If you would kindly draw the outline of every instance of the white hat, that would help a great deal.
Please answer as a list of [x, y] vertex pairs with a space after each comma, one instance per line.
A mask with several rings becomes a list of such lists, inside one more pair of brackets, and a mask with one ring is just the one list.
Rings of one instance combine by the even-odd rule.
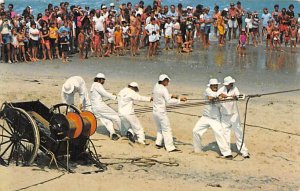
[[70, 82], [72, 81], [66, 81], [63, 85], [62, 91], [67, 94], [71, 94], [74, 90], [74, 85]]
[[104, 5], [103, 4], [102, 9], [108, 8]]
[[187, 9], [193, 9], [193, 7], [189, 6], [187, 6]]
[[96, 76], [96, 78], [105, 79], [105, 75], [102, 73], [98, 73]]
[[136, 82], [131, 82], [129, 85], [129, 86], [138, 88], [138, 83]]
[[5, 2], [5, 0], [0, 0], [0, 4], [4, 4]]
[[228, 12], [228, 8], [224, 8], [223, 10]]
[[114, 5], [114, 3], [110, 3], [110, 6], [113, 7]]
[[224, 78], [224, 83], [222, 84], [227, 85], [228, 85], [232, 83], [235, 83], [235, 79], [234, 79], [230, 76], [228, 76]]
[[162, 80], [168, 79], [170, 82], [170, 78], [165, 74], [161, 74], [159, 77], [159, 81], [164, 81]]
[[208, 88], [210, 85], [219, 85], [220, 84], [217, 79], [213, 79], [215, 78], [209, 80], [209, 84], [207, 84]]

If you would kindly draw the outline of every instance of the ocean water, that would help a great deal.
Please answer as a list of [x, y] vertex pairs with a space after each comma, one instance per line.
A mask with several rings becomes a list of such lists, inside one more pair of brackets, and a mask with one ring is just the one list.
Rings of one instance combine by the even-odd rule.
[[[48, 4], [51, 3], [54, 5], [59, 5], [60, 2], [64, 2], [66, 1], [70, 3], [70, 5], [79, 5], [84, 6], [88, 5], [92, 8], [99, 8], [102, 3], [108, 6], [112, 1], [117, 6], [123, 3], [132, 2], [132, 4], [138, 3], [141, 0], [93, 0], [95, 1], [89, 0], [5, 0], [6, 5], [10, 3], [14, 4], [15, 9], [18, 13], [22, 13], [22, 12], [27, 5], [33, 7], [34, 15], [40, 12], [43, 13]], [[264, 7], [268, 8], [269, 10], [273, 10], [274, 4], [279, 4], [280, 9], [284, 7], [287, 8], [290, 4], [294, 4], [295, 8], [294, 9], [295, 13], [300, 13], [300, 0], [294, 0], [290, 1], [286, 0], [240, 0], [243, 6], [246, 10], [253, 11], [257, 11], [261, 13]], [[197, 4], [201, 4], [212, 9], [216, 4], [222, 9], [229, 6], [230, 2], [235, 2], [238, 0], [229, 1], [231, 0], [162, 0], [164, 5], [168, 5], [182, 3], [184, 7], [191, 6], [195, 7]], [[153, 0], [144, 0], [145, 5], [152, 4]]]

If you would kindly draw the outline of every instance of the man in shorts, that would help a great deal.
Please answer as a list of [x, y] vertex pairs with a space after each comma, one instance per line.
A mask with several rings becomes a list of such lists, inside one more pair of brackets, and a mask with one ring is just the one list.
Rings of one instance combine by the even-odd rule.
[[238, 11], [237, 17], [237, 21], [238, 25], [239, 33], [241, 33], [243, 21], [243, 16], [244, 16], [246, 11], [245, 10], [241, 5], [241, 2], [239, 1], [237, 1], [237, 5], [236, 7]]
[[269, 20], [272, 20], [272, 15], [269, 13], [267, 8], [265, 8], [264, 7], [263, 12], [261, 19], [263, 23], [262, 24], [263, 28], [262, 29], [262, 38], [265, 37], [266, 39], [267, 34], [267, 30], [266, 30], [268, 23]]
[[204, 48], [208, 48], [209, 44], [209, 34], [211, 29], [211, 25], [213, 22], [213, 20], [210, 14], [209, 13], [210, 9], [208, 8], [204, 8], [204, 15], [203, 17], [205, 25], [204, 28]]
[[[233, 37], [235, 40], [236, 36], [236, 31], [238, 24], [237, 20], [237, 16], [239, 12], [237, 8], [236, 8], [234, 3], [232, 2], [231, 4], [230, 2], [229, 15], [228, 25], [229, 29], [229, 34], [228, 32], [229, 40], [233, 39], [231, 38]], [[233, 31], [233, 36], [230, 35], [232, 34], [231, 32]]]

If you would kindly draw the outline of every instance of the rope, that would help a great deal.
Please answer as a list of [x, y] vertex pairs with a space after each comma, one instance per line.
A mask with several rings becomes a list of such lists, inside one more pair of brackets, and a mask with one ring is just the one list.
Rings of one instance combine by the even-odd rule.
[[[278, 130], [266, 127], [255, 125], [250, 124], [246, 124], [246, 126], [258, 128], [271, 131], [279, 133], [280, 133], [296, 136], [300, 136], [300, 134], [294, 133], [293, 133], [286, 131]], [[200, 115], [198, 115], [186, 113], [173, 111], [167, 111], [170, 112], [175, 113], [188, 116], [195, 117], [203, 117]], [[243, 124], [245, 123], [240, 123]]]
[[186, 113], [174, 111], [169, 110], [171, 111], [168, 110], [168, 112], [170, 112], [183, 115], [194, 117], [202, 117], [199, 115], [197, 115]]
[[[167, 110], [172, 110], [186, 108], [195, 107], [200, 106], [207, 105], [215, 103], [219, 103], [235, 101], [234, 99], [228, 99], [224, 100], [220, 100], [208, 101], [209, 100], [197, 102], [187, 103], [176, 105], [167, 106]], [[144, 108], [135, 109], [135, 113], [138, 114], [146, 113], [154, 111], [152, 107], [142, 107]]]
[[[212, 102], [205, 99], [187, 99], [196, 101], [200, 100], [200, 102], [196, 102], [181, 104], [179, 105], [167, 106], [167, 109], [171, 110], [174, 109], [186, 108], [200, 106], [200, 105], [204, 105], [211, 104]], [[300, 91], [300, 89], [291, 89], [293, 90], [289, 90], [273, 92], [268, 93], [260, 94], [247, 95], [246, 97], [251, 97], [251, 98], [264, 96], [269, 95], [279, 94], [293, 92]], [[135, 104], [136, 105], [142, 107], [135, 110], [136, 114], [140, 114], [150, 112], [152, 112], [152, 107], [145, 107], [141, 105]], [[233, 101], [234, 99], [228, 99], [224, 100], [215, 100], [216, 103], [220, 103]], [[238, 99], [239, 100], [235, 100], [236, 101], [240, 100]]]
[[288, 90], [282, 91], [272, 92], [261, 94], [248, 95], [247, 98], [245, 107], [244, 118], [243, 129], [242, 133], [243, 131], [242, 142], [240, 148], [238, 152], [233, 158], [233, 159], [237, 157], [240, 153], [241, 155], [241, 151], [244, 144], [245, 134], [246, 123], [247, 117], [248, 104], [251, 98], [259, 97], [269, 95], [279, 94], [293, 92], [300, 91], [300, 89], [291, 89], [293, 90]]
[[244, 144], [245, 134], [245, 130], [246, 126], [245, 123], [246, 125], [247, 116], [248, 104], [251, 98], [252, 97], [247, 97], [245, 108], [244, 119], [243, 131], [241, 132], [243, 133], [241, 146], [240, 147], [237, 153], [233, 158], [233, 159], [236, 158], [240, 153], [241, 155], [241, 151], [242, 149]]
[[141, 167], [151, 167], [157, 164], [160, 164], [166, 166], [179, 166], [179, 163], [175, 162], [167, 161], [160, 161], [156, 159], [153, 159], [157, 157], [157, 155], [153, 155], [152, 157], [147, 158], [143, 157], [127, 158], [115, 158], [103, 157], [100, 159], [115, 160], [120, 160], [123, 162], [118, 162], [104, 163], [107, 165], [124, 164], [132, 164]]
[[[247, 117], [248, 105], [251, 98], [260, 97], [268, 95], [272, 95], [300, 91], [300, 89], [293, 89], [291, 90], [279, 91], [275, 92], [271, 92], [262, 94], [258, 94], [248, 95], [246, 96], [247, 98], [246, 102], [245, 107], [244, 117], [242, 142], [240, 147], [237, 153], [233, 158], [233, 159], [240, 155], [244, 144], [245, 136], [246, 123]], [[191, 116], [195, 116], [199, 117], [198, 115], [188, 114], [180, 112], [171, 111], [169, 110], [176, 109], [185, 108], [198, 106], [200, 105], [204, 105], [211, 104], [211, 102], [209, 101], [204, 101], [202, 102], [197, 102], [179, 105], [171, 106], [167, 107], [167, 110], [170, 112], [178, 113], [179, 114]], [[144, 107], [146, 108], [137, 109], [137, 114], [138, 114], [149, 112], [153, 110], [150, 110], [150, 107]], [[283, 131], [280, 132], [284, 133], [292, 135], [299, 136], [300, 136], [300, 135], [288, 132]], [[259, 128], [270, 130], [279, 132], [281, 131], [268, 128], [261, 127]], [[230, 100], [217, 101], [217, 102], [221, 102], [232, 101], [232, 99]], [[203, 100], [201, 99], [189, 99], [192, 100]]]
[[300, 91], [300, 89], [291, 89], [293, 90], [288, 90], [282, 91], [272, 92], [261, 94], [246, 95], [248, 96], [246, 97], [253, 97], [251, 98], [255, 97], [259, 97], [267, 95], [270, 95], [279, 94], [293, 92]]
[[43, 181], [30, 185], [26, 187], [25, 187], [15, 190], [16, 191], [24, 190], [29, 188], [38, 186], [38, 185], [47, 183], [54, 180], [58, 179], [65, 175], [64, 171], [63, 173], [58, 176], [55, 177], [47, 180]]
[[59, 168], [57, 162], [56, 158], [54, 153], [48, 150], [47, 153], [48, 154], [51, 156], [51, 159], [49, 163], [49, 169], [53, 161], [54, 161], [55, 164], [57, 169]]
[[295, 136], [300, 136], [300, 134], [293, 133], [285, 131], [273, 129], [265, 127], [255, 125], [247, 124], [245, 125], [248, 126], [262, 129], [276, 132]]

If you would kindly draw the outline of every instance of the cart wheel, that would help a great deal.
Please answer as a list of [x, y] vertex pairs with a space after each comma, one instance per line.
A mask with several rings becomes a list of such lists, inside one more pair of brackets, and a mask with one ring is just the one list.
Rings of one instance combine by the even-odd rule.
[[74, 112], [78, 114], [80, 114], [80, 111], [76, 106], [67, 104], [65, 103], [59, 103], [61, 104], [57, 104], [50, 108], [50, 112], [51, 110], [52, 112], [66, 115], [70, 112]]
[[6, 108], [1, 112], [0, 121], [0, 160], [1, 164], [7, 166], [15, 160], [16, 165], [31, 165], [35, 159], [39, 148], [40, 142], [40, 137], [37, 125], [31, 117], [23, 109], [17, 108]]

